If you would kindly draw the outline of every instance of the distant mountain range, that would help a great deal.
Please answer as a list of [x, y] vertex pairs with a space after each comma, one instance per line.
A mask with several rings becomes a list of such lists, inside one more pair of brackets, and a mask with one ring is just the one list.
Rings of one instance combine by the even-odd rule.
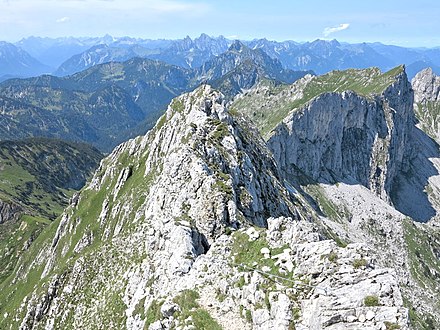
[[[207, 61], [218, 56], [227, 50], [233, 41], [222, 36], [218, 37], [213, 37], [203, 34], [194, 39], [188, 37], [177, 40], [154, 40], [125, 37], [117, 38], [107, 35], [103, 37], [87, 38], [50, 38], [30, 37], [21, 40], [14, 45], [5, 43], [0, 44], [0, 52], [4, 55], [0, 56], [0, 80], [15, 77], [28, 77], [46, 73], [51, 73], [61, 76], [70, 75], [84, 70], [94, 65], [115, 61], [121, 62], [136, 57], [148, 58], [158, 60], [188, 69], [199, 68]], [[335, 40], [316, 40], [312, 42], [300, 43], [292, 41], [270, 41], [266, 39], [257, 39], [250, 41], [241, 41], [252, 49], [260, 48], [272, 58], [280, 61], [285, 69], [298, 70], [312, 70], [318, 74], [322, 74], [334, 70], [341, 70], [349, 68], [364, 68], [375, 66], [384, 71], [401, 64], [406, 64], [409, 78], [413, 77], [417, 72], [427, 67], [432, 67], [435, 73], [440, 73], [440, 48], [408, 48], [377, 43], [367, 43], [355, 44], [341, 43]], [[6, 45], [10, 48], [14, 46], [22, 51], [20, 55], [2, 50]]]
[[228, 99], [263, 80], [269, 80], [278, 83], [290, 83], [306, 75], [308, 71], [295, 71], [284, 69], [279, 61], [271, 58], [259, 49], [253, 50], [237, 41], [223, 54], [207, 62], [200, 69], [187, 69], [155, 60], [134, 58], [122, 63], [113, 62], [96, 65], [76, 74], [65, 77], [57, 77], [48, 75], [25, 79], [11, 79], [0, 84], [0, 139], [13, 139], [37, 136], [53, 137], [90, 143], [106, 153], [123, 141], [146, 132], [152, 127], [157, 119], [165, 110], [171, 99], [206, 82], [214, 85], [225, 94]]
[[18, 47], [10, 43], [4, 42], [0, 42], [0, 81], [13, 77], [26, 77], [34, 75], [38, 75], [51, 72], [53, 69], [43, 64], [31, 56], [25, 51]]

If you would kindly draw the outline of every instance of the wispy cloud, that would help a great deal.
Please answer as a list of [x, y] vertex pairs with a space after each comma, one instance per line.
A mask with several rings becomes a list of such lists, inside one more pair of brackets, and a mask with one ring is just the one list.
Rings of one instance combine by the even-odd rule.
[[329, 35], [340, 31], [345, 30], [349, 28], [350, 24], [346, 23], [344, 23], [334, 27], [327, 27], [323, 30], [323, 34], [325, 37], [329, 36]]
[[63, 17], [58, 19], [57, 18], [56, 23], [64, 23], [70, 21], [70, 18], [68, 17]]

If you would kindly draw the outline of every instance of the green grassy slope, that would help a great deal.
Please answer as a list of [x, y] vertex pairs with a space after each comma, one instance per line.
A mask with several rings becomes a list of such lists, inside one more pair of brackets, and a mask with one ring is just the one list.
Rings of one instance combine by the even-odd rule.
[[0, 142], [0, 202], [17, 206], [17, 213], [10, 219], [4, 219], [0, 225], [0, 282], [4, 280], [13, 270], [18, 259], [29, 247], [45, 226], [60, 215], [73, 193], [82, 187], [88, 177], [97, 166], [102, 156], [96, 149], [84, 144], [65, 142], [59, 140], [39, 138], [19, 141], [6, 141]]

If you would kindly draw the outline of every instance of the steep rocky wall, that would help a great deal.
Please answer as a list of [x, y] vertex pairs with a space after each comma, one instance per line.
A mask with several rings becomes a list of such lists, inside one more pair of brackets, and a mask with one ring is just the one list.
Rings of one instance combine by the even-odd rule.
[[16, 219], [23, 213], [23, 208], [18, 205], [14, 203], [4, 201], [0, 200], [0, 224], [4, 223], [4, 222]]
[[439, 118], [440, 112], [440, 77], [434, 74], [430, 67], [419, 72], [411, 81], [414, 92], [414, 110], [419, 121], [418, 126], [426, 133], [436, 140], [437, 143], [440, 143], [440, 122]]
[[276, 160], [285, 174], [298, 176], [303, 173], [319, 182], [357, 182], [367, 187], [383, 199], [388, 200], [393, 181], [398, 171], [406, 166], [406, 155], [412, 151], [408, 143], [408, 134], [413, 124], [413, 94], [405, 73], [401, 73], [396, 79], [382, 94], [369, 97], [362, 97], [353, 92], [327, 93], [320, 95], [301, 108], [292, 112], [274, 131], [268, 142]]

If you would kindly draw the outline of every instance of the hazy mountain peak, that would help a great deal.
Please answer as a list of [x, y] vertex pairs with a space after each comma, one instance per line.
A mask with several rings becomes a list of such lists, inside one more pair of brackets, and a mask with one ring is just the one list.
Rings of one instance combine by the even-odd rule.
[[202, 33], [200, 36], [195, 39], [195, 40], [206, 41], [213, 39], [215, 39], [205, 33]]
[[241, 52], [246, 49], [248, 49], [248, 48], [242, 41], [238, 40], [234, 40], [234, 41], [230, 46], [228, 50], [228, 51], [232, 51]]

